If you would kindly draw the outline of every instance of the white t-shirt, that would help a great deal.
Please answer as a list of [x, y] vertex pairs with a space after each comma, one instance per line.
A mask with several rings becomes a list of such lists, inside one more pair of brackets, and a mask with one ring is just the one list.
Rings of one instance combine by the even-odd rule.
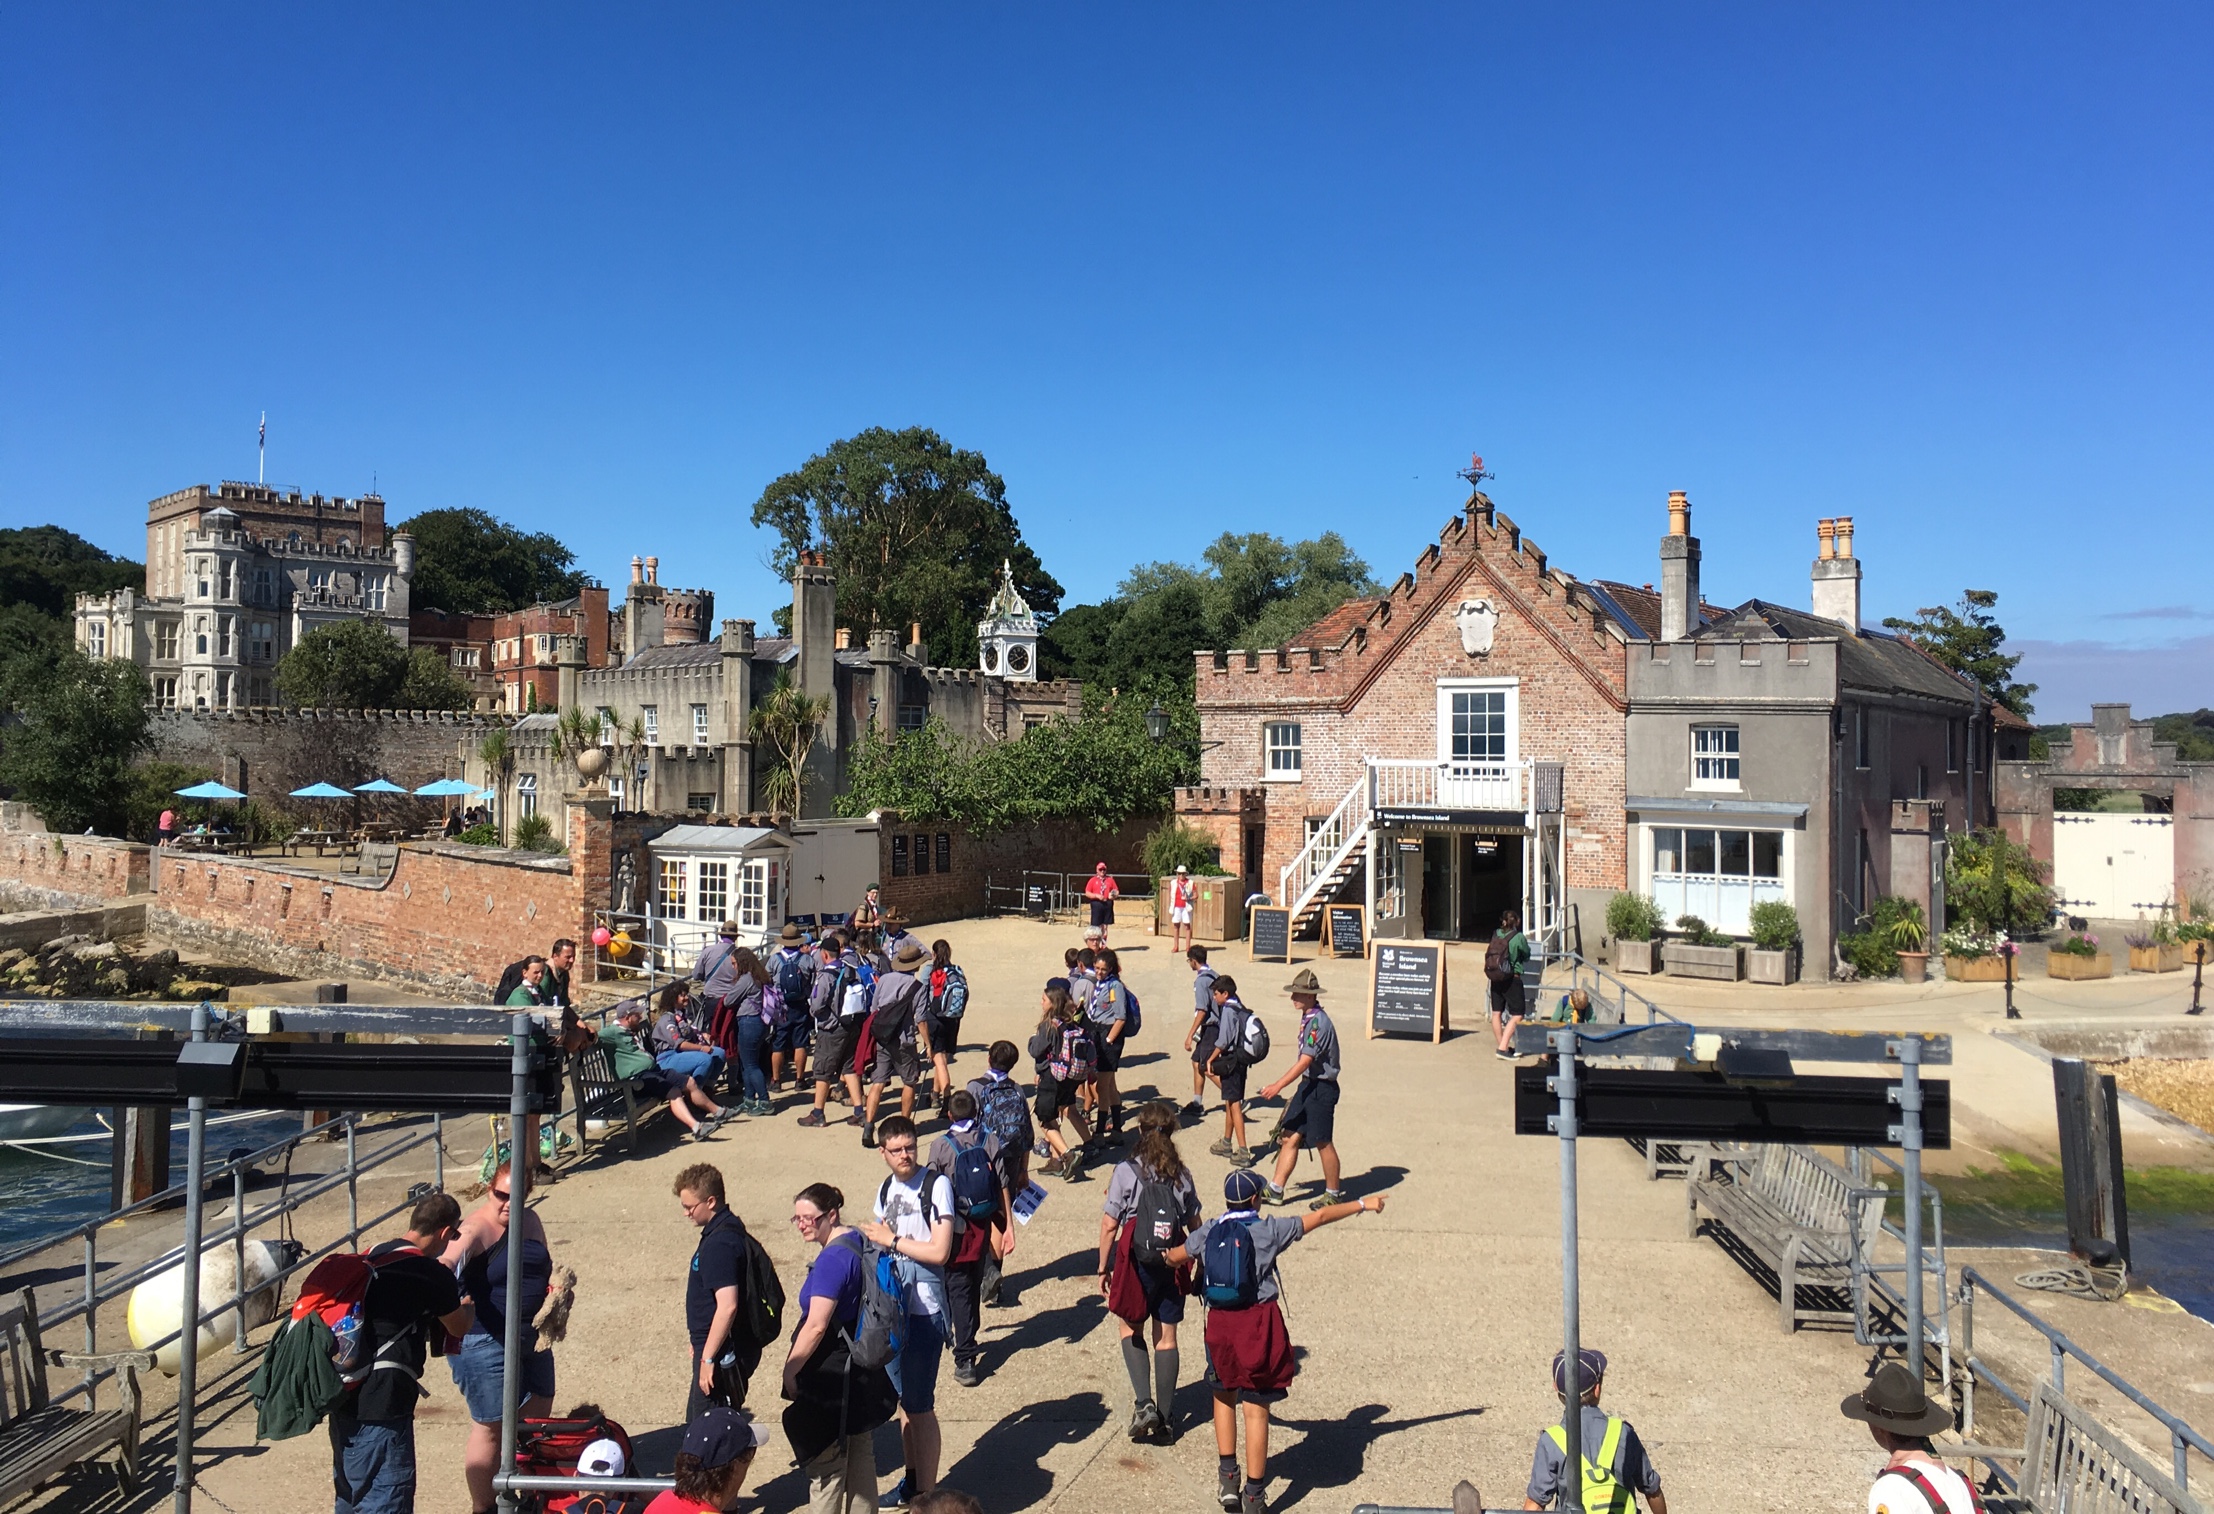
[[1930, 1510], [1927, 1498], [1916, 1485], [1895, 1471], [1885, 1471], [1875, 1480], [1869, 1495], [1869, 1514], [1977, 1514], [1971, 1486], [1962, 1474], [1940, 1464], [1915, 1457], [1912, 1463], [1943, 1499], [1942, 1509]]
[[[948, 1177], [919, 1166], [913, 1178], [904, 1182], [894, 1174], [881, 1184], [875, 1208], [876, 1219], [889, 1225], [897, 1237], [926, 1243], [931, 1239], [933, 1224], [924, 1217], [924, 1185], [927, 1181], [931, 1219], [950, 1221], [954, 1216], [952, 1188]], [[902, 1256], [897, 1264], [906, 1280], [910, 1314], [940, 1315], [945, 1309], [942, 1269]]]

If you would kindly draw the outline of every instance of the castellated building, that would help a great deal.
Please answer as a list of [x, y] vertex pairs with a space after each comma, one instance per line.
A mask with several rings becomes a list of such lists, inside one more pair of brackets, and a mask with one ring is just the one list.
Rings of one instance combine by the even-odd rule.
[[76, 597], [75, 644], [89, 656], [133, 661], [147, 674], [155, 703], [165, 708], [233, 709], [272, 704], [274, 666], [299, 639], [317, 627], [349, 619], [370, 619], [407, 644], [415, 543], [406, 532], [386, 533], [384, 499], [372, 494], [349, 498], [283, 491], [257, 484], [227, 481], [214, 486], [198, 485], [154, 499], [148, 506], [145, 588]]

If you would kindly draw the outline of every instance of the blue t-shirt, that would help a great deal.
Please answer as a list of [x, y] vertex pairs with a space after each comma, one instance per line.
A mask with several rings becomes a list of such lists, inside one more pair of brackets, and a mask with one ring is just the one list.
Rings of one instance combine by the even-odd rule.
[[821, 1248], [817, 1259], [810, 1267], [801, 1287], [798, 1302], [798, 1322], [804, 1325], [815, 1299], [825, 1297], [836, 1299], [832, 1324], [850, 1328], [857, 1322], [862, 1294], [863, 1264], [861, 1257], [849, 1247], [834, 1240]]

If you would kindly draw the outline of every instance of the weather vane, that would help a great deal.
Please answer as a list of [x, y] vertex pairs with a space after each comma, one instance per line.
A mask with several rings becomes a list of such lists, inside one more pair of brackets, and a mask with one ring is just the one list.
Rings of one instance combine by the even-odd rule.
[[1480, 454], [1472, 454], [1469, 467], [1458, 471], [1457, 475], [1474, 485], [1480, 485], [1496, 476], [1485, 468], [1484, 460]]

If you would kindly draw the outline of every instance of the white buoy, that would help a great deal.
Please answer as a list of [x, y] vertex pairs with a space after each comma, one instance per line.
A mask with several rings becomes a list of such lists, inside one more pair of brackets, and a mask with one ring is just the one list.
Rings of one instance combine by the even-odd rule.
[[[183, 1273], [180, 1250], [166, 1258], [170, 1265], [132, 1289], [127, 1308], [127, 1330], [134, 1348], [144, 1350], [151, 1342], [178, 1331], [181, 1325]], [[245, 1312], [248, 1329], [275, 1319], [283, 1288], [275, 1282], [284, 1268], [276, 1243], [249, 1239], [244, 1246], [248, 1295]], [[201, 1254], [198, 1296], [203, 1313], [232, 1297], [237, 1280], [235, 1251], [227, 1242]], [[226, 1306], [200, 1327], [195, 1359], [205, 1361], [211, 1354], [233, 1344], [238, 1330], [238, 1310]], [[157, 1367], [170, 1377], [178, 1374], [180, 1341], [171, 1340], [156, 1353]]]

